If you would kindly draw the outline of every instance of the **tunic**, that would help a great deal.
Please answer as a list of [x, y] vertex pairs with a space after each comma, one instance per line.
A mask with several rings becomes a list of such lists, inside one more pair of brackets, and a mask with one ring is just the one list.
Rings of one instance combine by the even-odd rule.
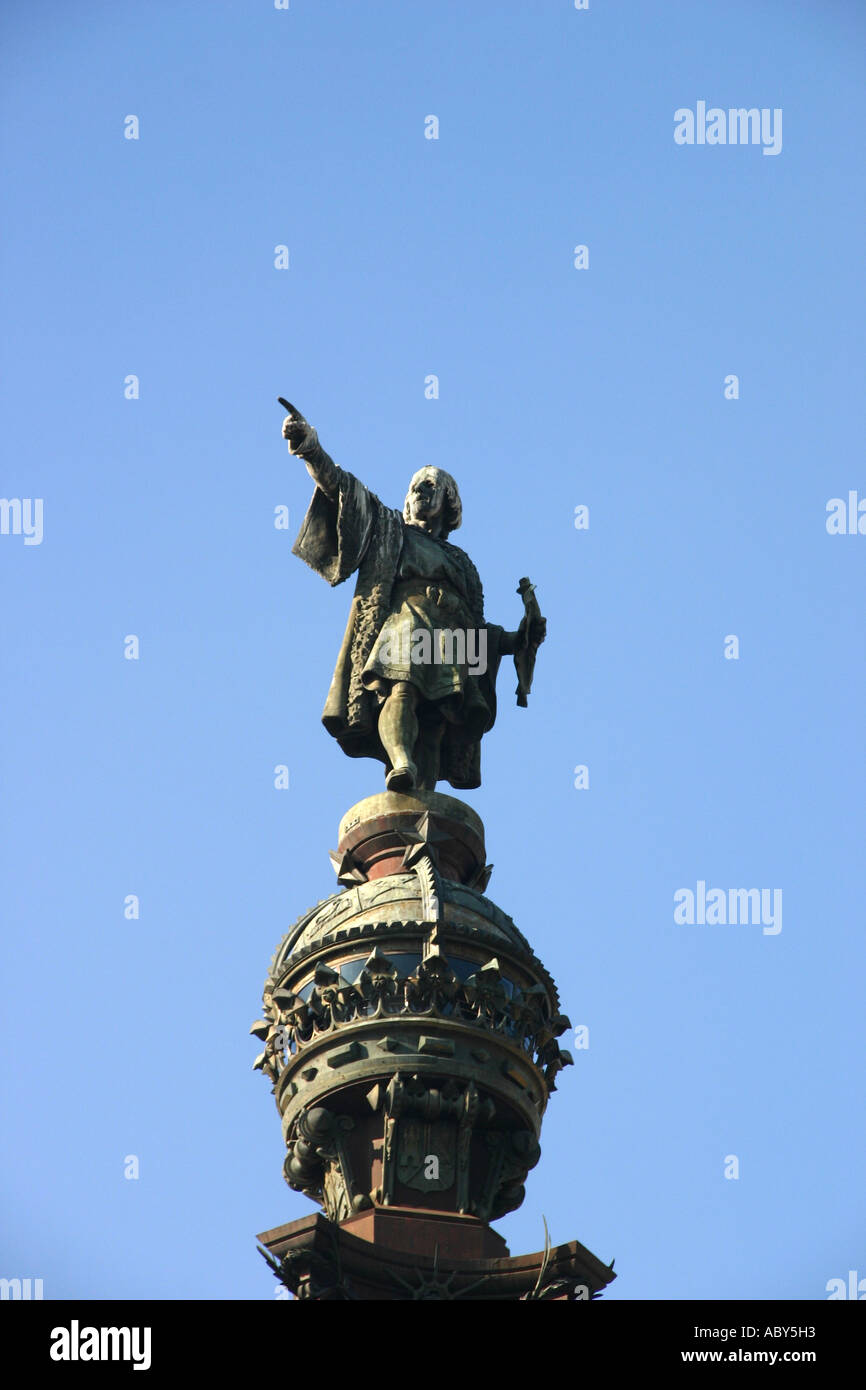
[[386, 695], [393, 681], [410, 681], [428, 703], [443, 703], [443, 714], [452, 719], [461, 719], [480, 735], [490, 723], [490, 710], [478, 686], [477, 675], [486, 664], [486, 629], [479, 630], [469, 609], [463, 566], [444, 544], [413, 525], [405, 526], [391, 610], [376, 639], [361, 676], [365, 687]]

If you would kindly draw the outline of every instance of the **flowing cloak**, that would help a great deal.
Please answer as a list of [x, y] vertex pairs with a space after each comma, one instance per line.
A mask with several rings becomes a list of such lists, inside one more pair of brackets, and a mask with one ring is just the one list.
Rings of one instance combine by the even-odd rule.
[[[372, 757], [390, 765], [377, 731], [380, 700], [362, 681], [363, 670], [385, 622], [395, 609], [393, 594], [398, 578], [406, 524], [400, 511], [387, 507], [352, 474], [337, 468], [339, 483], [337, 496], [331, 499], [317, 486], [292, 551], [334, 587], [357, 571], [355, 591], [321, 722], [350, 757]], [[494, 723], [496, 711], [495, 681], [501, 655], [502, 627], [484, 622], [482, 586], [477, 571], [466, 553], [446, 541], [439, 542], [462, 572], [465, 604], [475, 628], [487, 631], [487, 670], [468, 679], [479, 681], [479, 691], [490, 711], [488, 730]], [[446, 780], [457, 790], [480, 786], [480, 734], [450, 720], [445, 726], [440, 751], [440, 780]]]

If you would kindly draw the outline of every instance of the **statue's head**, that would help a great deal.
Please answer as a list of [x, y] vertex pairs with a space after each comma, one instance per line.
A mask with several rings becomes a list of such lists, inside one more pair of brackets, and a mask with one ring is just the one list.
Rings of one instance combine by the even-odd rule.
[[441, 517], [441, 535], [445, 537], [462, 524], [462, 505], [456, 482], [448, 472], [435, 466], [426, 466], [415, 473], [410, 483], [403, 510], [404, 520], [410, 524], [428, 524]]

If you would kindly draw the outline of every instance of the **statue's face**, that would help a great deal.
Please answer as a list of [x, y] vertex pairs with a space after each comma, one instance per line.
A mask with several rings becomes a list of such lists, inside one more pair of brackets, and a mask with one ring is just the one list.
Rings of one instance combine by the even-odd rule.
[[421, 469], [413, 478], [409, 488], [408, 507], [412, 523], [430, 522], [442, 514], [445, 503], [445, 485], [436, 469]]

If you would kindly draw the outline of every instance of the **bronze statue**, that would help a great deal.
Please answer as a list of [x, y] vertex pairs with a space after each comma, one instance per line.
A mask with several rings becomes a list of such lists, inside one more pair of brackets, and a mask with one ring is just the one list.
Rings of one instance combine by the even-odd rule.
[[317, 488], [292, 551], [334, 586], [357, 571], [355, 594], [322, 719], [349, 757], [373, 757], [385, 763], [387, 788], [393, 791], [434, 790], [438, 779], [448, 780], [454, 789], [480, 786], [480, 740], [496, 721], [496, 675], [502, 655], [513, 655], [518, 676], [518, 705], [526, 705], [537, 649], [547, 632], [528, 578], [519, 581], [526, 612], [516, 632], [485, 621], [482, 586], [472, 560], [447, 538], [461, 524], [462, 510], [458, 487], [450, 474], [439, 468], [424, 467], [412, 477], [402, 512], [387, 507], [352, 474], [338, 467], [320, 446], [316, 432], [290, 403], [279, 398], [287, 414], [281, 430], [291, 453], [302, 458]]

